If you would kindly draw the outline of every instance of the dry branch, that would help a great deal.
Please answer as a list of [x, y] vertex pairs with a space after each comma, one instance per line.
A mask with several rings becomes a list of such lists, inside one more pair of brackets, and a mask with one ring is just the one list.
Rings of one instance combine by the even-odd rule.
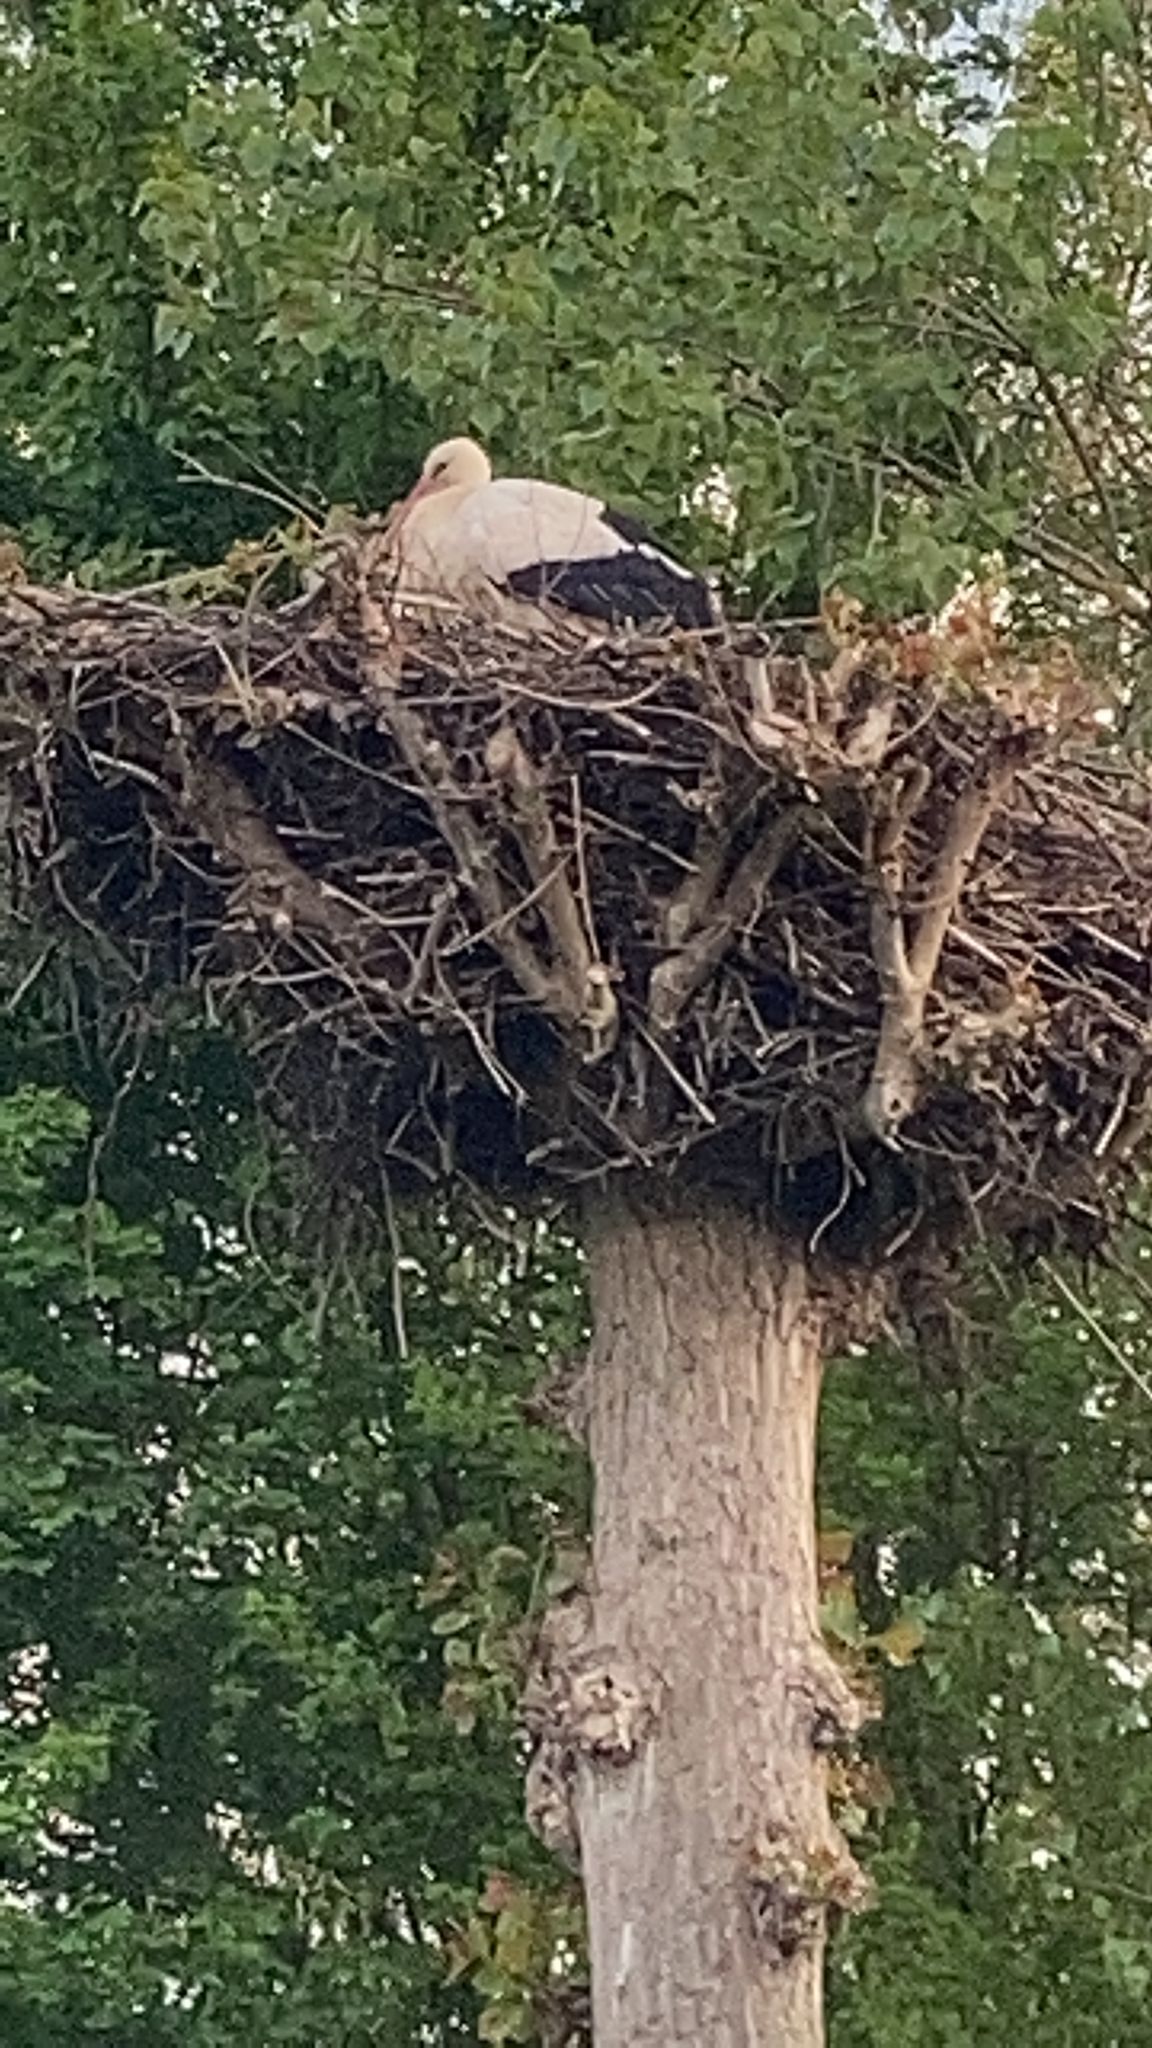
[[874, 898], [870, 930], [882, 998], [879, 1041], [864, 1101], [865, 1126], [884, 1142], [890, 1142], [916, 1108], [925, 1053], [925, 1009], [932, 990], [949, 927], [958, 911], [966, 882], [991, 819], [1007, 795], [1018, 763], [1026, 751], [1015, 734], [983, 765], [977, 782], [959, 795], [928, 879], [925, 901], [909, 941], [903, 901], [904, 843], [909, 827], [930, 786], [930, 772], [924, 763], [916, 762], [899, 784], [890, 816], [880, 823], [874, 870]]
[[617, 1022], [617, 1009], [607, 968], [594, 955], [566, 869], [549, 809], [536, 774], [512, 725], [504, 723], [492, 734], [485, 751], [485, 763], [497, 783], [507, 786], [515, 815], [518, 841], [551, 941], [555, 991], [547, 1007], [564, 1022], [587, 1031], [589, 1057], [598, 1058], [611, 1049]]
[[[718, 905], [710, 911], [707, 902], [695, 912], [700, 921], [675, 951], [656, 964], [649, 983], [649, 1020], [654, 1033], [667, 1037], [676, 1030], [686, 1005], [716, 969], [737, 932], [752, 926], [763, 911], [766, 897], [777, 870], [799, 836], [810, 808], [805, 804], [795, 804], [763, 823], [750, 850], [740, 859]], [[731, 844], [721, 846], [724, 854], [730, 856]], [[692, 901], [685, 893], [681, 903]]]
[[244, 911], [258, 923], [266, 923], [275, 937], [284, 939], [303, 929], [337, 944], [354, 943], [364, 935], [354, 909], [321, 881], [317, 881], [291, 859], [237, 775], [220, 760], [189, 760], [179, 780], [177, 803], [200, 840], [220, 851], [237, 873]]

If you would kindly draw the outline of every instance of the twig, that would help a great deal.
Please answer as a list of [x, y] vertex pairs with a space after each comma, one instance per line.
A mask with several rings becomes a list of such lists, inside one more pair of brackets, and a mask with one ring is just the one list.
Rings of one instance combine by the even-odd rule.
[[402, 701], [390, 657], [391, 639], [381, 605], [371, 595], [363, 578], [359, 589], [361, 626], [367, 650], [367, 669], [379, 715], [391, 731], [405, 761], [417, 777], [439, 831], [454, 854], [461, 883], [474, 898], [493, 935], [496, 946], [526, 997], [550, 1014], [568, 1019], [567, 991], [557, 985], [517, 927], [496, 877], [492, 849], [476, 826], [464, 793], [453, 776], [445, 750], [413, 709]]
[[382, 1180], [382, 1200], [389, 1247], [389, 1289], [393, 1326], [399, 1360], [404, 1364], [410, 1356], [405, 1309], [402, 1245], [389, 1176], [385, 1173]]
[[135, 1086], [149, 1047], [147, 1018], [138, 1015], [134, 1020], [135, 1041], [130, 1062], [118, 1080], [103, 1121], [94, 1132], [89, 1150], [86, 1174], [86, 1190], [83, 1211], [83, 1252], [86, 1290], [91, 1299], [98, 1295], [98, 1276], [96, 1268], [96, 1211], [99, 1203], [101, 1169], [104, 1152], [114, 1137], [122, 1108]]
[[188, 486], [206, 485], [250, 496], [274, 506], [294, 519], [301, 519], [315, 536], [319, 534], [321, 527], [306, 507], [287, 496], [279, 490], [232, 478], [214, 471], [188, 451], [175, 447], [170, 451], [193, 473], [180, 478]]
[[1043, 1256], [1036, 1261], [1060, 1294], [1084, 1324], [1109, 1357], [1134, 1384], [1148, 1401], [1152, 1403], [1152, 1382], [1132, 1364], [1089, 1306], [1073, 1290], [1050, 1260]]
[[651, 1050], [675, 1087], [686, 1099], [706, 1127], [715, 1128], [717, 1121], [716, 1115], [672, 1060], [669, 1054], [655, 1035], [641, 1024], [637, 1026], [638, 1033]]

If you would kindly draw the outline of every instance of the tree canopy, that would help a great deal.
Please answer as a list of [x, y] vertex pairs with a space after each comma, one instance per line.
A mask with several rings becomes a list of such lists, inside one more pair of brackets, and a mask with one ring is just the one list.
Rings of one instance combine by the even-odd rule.
[[[130, 583], [218, 563], [234, 543], [330, 503], [386, 504], [440, 431], [480, 432], [505, 464], [604, 489], [645, 510], [748, 604], [807, 601], [835, 585], [883, 607], [931, 605], [999, 555], [1022, 602], [1140, 685], [1149, 584], [1148, 14], [1135, 0], [1071, 0], [1005, 26], [980, 6], [713, 5], [711, 0], [214, 7], [205, 0], [28, 0], [0, 11], [0, 520], [38, 574]], [[0, 2032], [22, 2048], [396, 2041], [565, 2039], [572, 2008], [540, 1999], [551, 1960], [579, 1946], [573, 1896], [520, 1823], [515, 1702], [525, 1623], [559, 1577], [584, 1514], [584, 1466], [522, 1412], [546, 1354], [580, 1341], [579, 1265], [559, 1226], [502, 1215], [494, 1240], [447, 1211], [410, 1218], [390, 1241], [309, 1249], [305, 1170], [261, 1126], [242, 1060], [205, 1019], [101, 1018], [98, 965], [73, 966], [11, 938], [0, 1056], [0, 1390], [7, 1442], [0, 1482]], [[822, 1489], [828, 1632], [884, 1683], [886, 1716], [840, 1799], [882, 1901], [835, 1949], [830, 1988], [834, 2048], [1106, 2048], [1138, 2038], [1150, 1979], [1147, 1475], [1152, 1385], [1143, 1351], [1145, 1218], [1138, 1209], [1127, 1273], [1096, 1286], [1047, 1268], [1027, 1288], [988, 1252], [949, 1321], [926, 1312], [916, 1344], [843, 1361], [826, 1395]]]
[[209, 559], [272, 508], [180, 482], [179, 449], [225, 473], [317, 501], [387, 502], [431, 433], [468, 426], [515, 469], [540, 467], [641, 503], [752, 602], [839, 583], [887, 605], [934, 603], [992, 550], [1040, 573], [1064, 609], [1102, 591], [1133, 620], [1146, 609], [1147, 394], [1143, 372], [1148, 218], [1144, 10], [1103, 0], [1038, 11], [959, 7], [720, 6], [693, 0], [617, 0], [619, 4], [236, 8], [78, 0], [13, 16], [0, 90], [6, 134], [3, 401], [8, 430], [0, 504], [47, 564], [99, 563], [102, 574]]

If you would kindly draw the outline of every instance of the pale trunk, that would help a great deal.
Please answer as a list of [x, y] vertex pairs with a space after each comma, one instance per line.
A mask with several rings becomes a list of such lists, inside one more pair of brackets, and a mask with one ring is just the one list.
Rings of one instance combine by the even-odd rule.
[[802, 1255], [734, 1207], [685, 1207], [660, 1213], [618, 1197], [592, 1208], [587, 1235], [594, 1339], [589, 1394], [595, 1505], [590, 1625], [578, 1666], [571, 1757], [573, 1812], [589, 1913], [595, 2048], [818, 2048], [823, 2041], [822, 1963], [828, 1904], [857, 1904], [858, 1875], [829, 1819], [820, 1744], [844, 1732], [853, 1708], [818, 1642], [813, 1465], [825, 1322]]

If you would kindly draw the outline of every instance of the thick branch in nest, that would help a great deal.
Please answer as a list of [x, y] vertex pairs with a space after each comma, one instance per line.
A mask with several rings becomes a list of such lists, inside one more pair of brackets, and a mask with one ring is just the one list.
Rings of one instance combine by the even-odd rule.
[[486, 764], [494, 779], [509, 790], [521, 851], [551, 942], [554, 989], [546, 1006], [555, 1016], [587, 1033], [589, 1057], [598, 1058], [611, 1049], [617, 1025], [617, 1009], [608, 969], [594, 954], [590, 904], [582, 915], [567, 874], [567, 859], [560, 851], [551, 815], [538, 778], [512, 725], [503, 723], [491, 737], [485, 751]]
[[[777, 869], [798, 838], [811, 807], [798, 802], [768, 820], [759, 828], [752, 846], [740, 859], [718, 902], [707, 899], [702, 890], [686, 889], [675, 909], [674, 928], [687, 930], [676, 951], [663, 958], [652, 971], [649, 987], [649, 1018], [653, 1032], [666, 1037], [675, 1032], [686, 1005], [715, 971], [735, 935], [756, 925]], [[709, 848], [708, 867], [722, 865]]]
[[338, 945], [360, 942], [364, 934], [354, 906], [345, 905], [324, 882], [315, 880], [290, 857], [238, 776], [223, 761], [203, 759], [186, 762], [179, 780], [179, 805], [197, 835], [225, 858], [239, 877], [239, 900], [243, 911], [260, 923], [267, 923], [275, 937], [283, 939], [302, 929]]
[[[396, 660], [396, 635], [381, 598], [372, 587], [372, 571], [378, 550], [370, 549], [355, 567], [360, 628], [367, 651], [366, 674], [379, 715], [391, 728], [403, 758], [421, 782], [433, 807], [439, 829], [456, 857], [459, 881], [474, 896], [485, 922], [485, 933], [502, 955], [523, 994], [545, 1014], [583, 1033], [585, 1058], [596, 1060], [611, 1048], [616, 1028], [616, 1005], [609, 972], [593, 954], [590, 906], [582, 923], [543, 791], [512, 726], [504, 725], [488, 740], [484, 762], [493, 779], [511, 792], [521, 852], [532, 888], [525, 900], [508, 899], [491, 862], [491, 850], [477, 824], [467, 792], [455, 781], [445, 748], [400, 694]], [[538, 906], [551, 942], [551, 960], [544, 962], [521, 928], [526, 912]]]
[[930, 787], [932, 774], [923, 762], [914, 763], [896, 778], [890, 793], [890, 810], [873, 825], [871, 937], [883, 1001], [876, 1055], [864, 1100], [864, 1124], [881, 1140], [889, 1143], [916, 1108], [926, 1065], [925, 1013], [946, 937], [990, 821], [1006, 797], [1026, 749], [1014, 734], [982, 765], [978, 779], [959, 795], [927, 881], [925, 899], [909, 933], [904, 902], [904, 857], [907, 832]]

